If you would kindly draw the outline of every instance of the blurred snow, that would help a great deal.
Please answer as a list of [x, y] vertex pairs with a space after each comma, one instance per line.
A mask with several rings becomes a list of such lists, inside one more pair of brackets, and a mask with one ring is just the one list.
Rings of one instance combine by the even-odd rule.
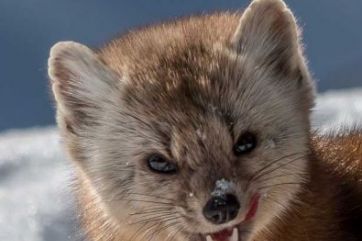
[[74, 201], [72, 195], [70, 194], [71, 172], [60, 146], [60, 139], [55, 128], [45, 128], [33, 129], [22, 131], [11, 131], [0, 135], [0, 241], [53, 241], [80, 240], [81, 236], [77, 231], [76, 215], [73, 206]]
[[323, 94], [318, 97], [317, 102], [312, 118], [312, 124], [314, 129], [318, 129], [319, 132], [324, 133], [334, 131], [345, 130], [351, 128], [362, 128], [362, 89], [349, 89], [351, 90], [337, 91], [330, 91]]
[[[74, 206], [74, 198], [71, 193], [70, 185], [72, 178], [71, 169], [62, 151], [59, 137], [55, 127], [49, 127], [26, 130], [18, 130], [10, 131], [0, 134], [0, 241], [52, 241], [83, 240], [77, 221], [77, 216]], [[342, 126], [349, 127], [362, 123], [362, 89], [328, 92], [318, 97], [317, 106], [313, 115], [313, 126], [323, 132]]]

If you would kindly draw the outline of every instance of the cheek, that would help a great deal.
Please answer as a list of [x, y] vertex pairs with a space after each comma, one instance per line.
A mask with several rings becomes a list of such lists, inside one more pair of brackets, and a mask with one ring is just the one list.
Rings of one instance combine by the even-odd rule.
[[147, 195], [157, 195], [163, 192], [166, 185], [167, 185], [167, 181], [166, 181], [161, 178], [159, 178], [153, 174], [147, 173], [149, 172], [138, 172], [135, 177], [135, 189], [138, 190], [138, 193], [146, 196]]
[[303, 182], [307, 179], [307, 174], [308, 162], [304, 157], [296, 159], [294, 158], [289, 158], [280, 163], [267, 171], [265, 175], [260, 178], [254, 185], [254, 188], [259, 190], [261, 196], [260, 207], [256, 218], [257, 222], [256, 229], [259, 227], [263, 227], [275, 217], [280, 215], [290, 204], [300, 190]]
[[172, 175], [161, 175], [148, 172], [141, 172], [136, 175], [135, 179], [135, 183], [133, 192], [137, 193], [136, 195], [146, 200], [144, 204], [155, 206], [159, 206], [162, 209], [164, 205], [171, 209], [178, 206], [183, 206], [186, 198], [186, 190], [184, 189], [177, 176]]
[[280, 182], [297, 182], [304, 176], [307, 166], [305, 159], [308, 153], [307, 148], [304, 142], [304, 138], [299, 138], [297, 139], [284, 139], [281, 141], [276, 142], [266, 141], [259, 148], [249, 160], [245, 161], [245, 166], [255, 185], [271, 185]]
[[271, 150], [267, 150], [260, 148], [254, 152], [252, 156], [248, 157], [243, 160], [241, 160], [241, 163], [239, 169], [243, 169], [239, 171], [243, 173], [244, 173], [244, 177], [247, 181], [248, 180], [252, 178], [257, 177], [264, 174], [264, 170], [274, 159], [273, 155], [275, 154], [275, 151]]

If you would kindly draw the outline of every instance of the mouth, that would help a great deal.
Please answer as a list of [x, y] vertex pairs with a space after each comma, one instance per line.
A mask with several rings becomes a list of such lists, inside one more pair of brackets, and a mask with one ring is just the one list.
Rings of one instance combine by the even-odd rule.
[[206, 241], [241, 241], [245, 240], [245, 236], [247, 233], [247, 227], [251, 225], [250, 224], [255, 216], [258, 209], [260, 196], [259, 194], [255, 194], [250, 200], [249, 209], [245, 216], [244, 220], [240, 223], [232, 227], [224, 229], [218, 232], [206, 235]]

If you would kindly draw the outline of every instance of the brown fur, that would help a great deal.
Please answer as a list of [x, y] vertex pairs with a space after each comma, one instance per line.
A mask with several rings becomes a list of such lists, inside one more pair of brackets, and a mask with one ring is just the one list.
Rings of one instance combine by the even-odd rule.
[[[59, 43], [52, 48], [49, 60], [49, 73], [57, 106], [57, 120], [68, 152], [77, 170], [77, 190], [84, 228], [92, 241], [133, 241], [156, 240], [203, 241], [208, 233], [215, 233], [227, 228], [239, 226], [247, 212], [249, 199], [256, 191], [263, 196], [254, 220], [243, 224], [243, 240], [327, 240], [331, 241], [356, 240], [359, 234], [353, 224], [360, 219], [360, 172], [361, 136], [357, 134], [344, 137], [311, 137], [309, 114], [313, 105], [314, 88], [303, 54], [299, 31], [293, 14], [281, 0], [255, 0], [243, 13], [223, 13], [187, 18], [134, 31], [112, 41], [96, 52], [80, 44], [72, 42]], [[219, 179], [226, 179], [233, 185], [229, 191], [238, 198], [241, 208], [236, 219], [222, 225], [211, 224], [202, 215], [202, 209]], [[159, 153], [179, 167], [178, 175], [163, 175], [152, 173], [146, 163], [149, 155]], [[237, 158], [232, 150], [239, 136], [247, 131], [254, 133], [258, 141], [257, 147], [252, 153]]]
[[284, 240], [303, 241], [307, 240], [330, 241], [354, 241], [361, 240], [362, 235], [362, 231], [359, 226], [362, 220], [362, 133], [357, 131], [338, 135], [324, 136], [315, 136], [311, 141], [311, 149], [313, 150], [310, 159], [310, 171], [311, 179], [305, 185], [293, 204], [279, 220], [269, 227], [267, 231], [262, 232], [254, 241], [264, 240], [277, 241]]

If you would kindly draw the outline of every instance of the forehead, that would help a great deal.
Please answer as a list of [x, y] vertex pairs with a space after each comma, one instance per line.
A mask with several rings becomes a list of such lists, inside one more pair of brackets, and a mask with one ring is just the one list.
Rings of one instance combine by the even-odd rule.
[[121, 79], [126, 79], [121, 97], [126, 107], [155, 126], [160, 126], [156, 129], [168, 133], [171, 127], [177, 126], [196, 130], [199, 125], [209, 125], [209, 117], [214, 117], [222, 124], [228, 124], [236, 122], [239, 131], [252, 125], [255, 129], [267, 126], [277, 119], [282, 122], [289, 118], [287, 113], [284, 119], [269, 110], [274, 108], [277, 103], [280, 108], [287, 100], [289, 95], [281, 93], [283, 89], [278, 87], [265, 77], [265, 73], [248, 64], [248, 60], [236, 58], [228, 50], [228, 42], [235, 30], [239, 17], [239, 15], [214, 15], [190, 20], [188, 19], [136, 32], [110, 43], [107, 47], [100, 51], [100, 58], [115, 72], [119, 74]]
[[[219, 122], [229, 125], [249, 115], [250, 110], [255, 112], [260, 107], [266, 107], [272, 91], [267, 84], [248, 72], [243, 59], [237, 58], [229, 53], [226, 47], [220, 48], [218, 43], [192, 42], [187, 42], [173, 47], [171, 51], [164, 51], [153, 57], [147, 56], [135, 62], [128, 63], [127, 80], [121, 96], [126, 106], [148, 119], [155, 122], [160, 121], [172, 125], [186, 126], [191, 125], [197, 126], [202, 125], [207, 125], [209, 118], [216, 118]], [[151, 62], [147, 57], [152, 58]], [[275, 94], [278, 94], [276, 89]]]
[[194, 44], [174, 52], [173, 55], [160, 56], [159, 64], [142, 69], [141, 73], [136, 72], [129, 76], [131, 80], [128, 85], [124, 87], [123, 99], [126, 103], [126, 105], [142, 113], [146, 113], [149, 118], [154, 117], [178, 125], [193, 125], [195, 126], [204, 125], [212, 118], [226, 124], [232, 122], [233, 111], [235, 102], [230, 99], [231, 93], [237, 91], [232, 83], [233, 76], [225, 76], [225, 70], [229, 68], [229, 64], [225, 60], [226, 58], [216, 51], [201, 44], [196, 45]]
[[[198, 93], [199, 95], [206, 94], [203, 87], [211, 87], [207, 82], [217, 83], [215, 74], [219, 64], [215, 55], [213, 49], [216, 44], [226, 46], [229, 44], [231, 37], [235, 30], [240, 16], [239, 14], [224, 13], [195, 17], [191, 17], [146, 28], [133, 31], [119, 38], [112, 41], [99, 51], [100, 58], [115, 72], [119, 74], [121, 78], [129, 80], [129, 87], [127, 91], [132, 95], [137, 91], [153, 99], [157, 99], [158, 95], [150, 96], [155, 92], [160, 92], [175, 96], [188, 94], [193, 95], [192, 91]], [[145, 88], [150, 91], [144, 91]]]

